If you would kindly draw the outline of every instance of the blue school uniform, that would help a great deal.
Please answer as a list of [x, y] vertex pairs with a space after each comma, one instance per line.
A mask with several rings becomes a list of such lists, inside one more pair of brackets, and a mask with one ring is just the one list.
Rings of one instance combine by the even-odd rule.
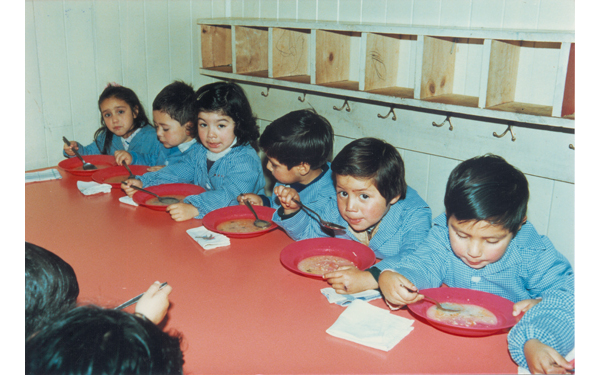
[[499, 260], [480, 269], [474, 269], [465, 264], [452, 250], [449, 238], [446, 215], [442, 214], [435, 219], [431, 230], [427, 237], [414, 253], [385, 259], [374, 266], [381, 270], [393, 270], [403, 275], [419, 289], [439, 287], [443, 283], [451, 287], [466, 288], [492, 293], [514, 302], [542, 297], [542, 301], [529, 310], [509, 334], [508, 339], [509, 350], [514, 361], [522, 367], [528, 367], [523, 351], [523, 346], [527, 340], [535, 338], [552, 347], [564, 356], [574, 348], [574, 273], [568, 260], [556, 250], [550, 240], [545, 236], [539, 235], [531, 223], [526, 222], [509, 244], [505, 253]]
[[[165, 147], [158, 141], [154, 127], [148, 125], [139, 128], [139, 132], [132, 137], [127, 152], [149, 153], [153, 153]], [[98, 145], [103, 146], [106, 135], [106, 133], [103, 133], [98, 136], [97, 140], [86, 146], [83, 146], [78, 143], [78, 152], [82, 155], [96, 155], [101, 154]], [[107, 154], [112, 156], [118, 150], [126, 150], [122, 142], [122, 138], [113, 134], [112, 141]], [[70, 158], [70, 157], [63, 149], [63, 155]]]
[[[431, 226], [431, 210], [427, 204], [414, 189], [408, 186], [406, 197], [392, 205], [389, 210], [382, 219], [376, 232], [369, 242], [369, 246], [374, 252], [377, 258], [381, 259], [401, 253], [413, 251], [426, 236]], [[329, 237], [322, 229], [316, 219], [310, 216], [302, 210], [288, 219], [274, 218], [274, 220], [286, 230], [292, 239], [297, 240], [319, 237]], [[323, 219], [348, 228], [348, 223], [340, 216], [334, 191], [331, 199], [325, 201], [319, 210], [315, 210]], [[336, 237], [359, 241], [350, 230], [344, 232], [336, 231]]]
[[198, 148], [204, 147], [194, 139], [192, 140], [181, 144], [176, 147], [167, 148], [161, 145], [161, 147], [154, 150], [150, 153], [130, 152], [132, 159], [132, 164], [154, 166], [167, 166], [179, 162], [189, 154], [196, 152]]
[[186, 197], [183, 203], [189, 203], [196, 207], [200, 214], [194, 218], [200, 219], [213, 210], [238, 203], [236, 197], [243, 193], [264, 194], [265, 181], [260, 160], [255, 150], [249, 145], [244, 145], [231, 148], [227, 154], [214, 162], [209, 171], [207, 171], [207, 150], [204, 146], [196, 148], [195, 152], [189, 154], [189, 157], [183, 158], [180, 162], [170, 165], [155, 172], [149, 172], [140, 177], [144, 187], [170, 183], [190, 183], [203, 187], [207, 191], [201, 194]]

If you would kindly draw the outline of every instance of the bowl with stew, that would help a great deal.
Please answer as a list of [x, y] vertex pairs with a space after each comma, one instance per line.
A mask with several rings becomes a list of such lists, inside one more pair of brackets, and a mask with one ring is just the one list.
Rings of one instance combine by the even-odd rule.
[[[99, 183], [103, 183], [110, 184], [113, 189], [121, 189], [121, 182], [129, 177], [129, 173], [125, 167], [119, 165], [107, 168], [98, 170], [91, 175], [92, 180]], [[130, 165], [129, 167], [134, 175], [141, 176], [147, 172], [148, 166], [140, 165]]]
[[[154, 193], [162, 197], [170, 197], [179, 199], [181, 201], [188, 196], [202, 194], [206, 190], [198, 185], [182, 183], [173, 183], [171, 184], [165, 184], [148, 187], [144, 187], [144, 189]], [[157, 197], [142, 191], [136, 191], [131, 198], [140, 205], [157, 211], [165, 211], [169, 204], [166, 204], [159, 202]]]
[[259, 218], [272, 224], [269, 227], [261, 228], [254, 226], [253, 223], [256, 219], [250, 210], [244, 205], [236, 205], [221, 208], [210, 212], [203, 217], [203, 226], [211, 231], [223, 234], [231, 238], [248, 238], [260, 236], [273, 230], [278, 227], [272, 220], [275, 209], [263, 206], [252, 206]]
[[83, 164], [79, 158], [75, 157], [70, 158], [59, 162], [58, 166], [64, 170], [76, 176], [90, 176], [100, 170], [109, 168], [117, 165], [114, 155], [84, 155], [83, 158], [85, 162], [90, 163], [97, 167], [97, 169], [89, 170], [83, 170]]

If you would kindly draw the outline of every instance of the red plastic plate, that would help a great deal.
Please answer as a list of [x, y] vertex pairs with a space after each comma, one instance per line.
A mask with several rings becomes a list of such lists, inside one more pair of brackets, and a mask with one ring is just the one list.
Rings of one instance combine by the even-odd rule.
[[422, 289], [422, 293], [435, 299], [441, 303], [450, 302], [457, 303], [470, 304], [480, 306], [492, 312], [497, 318], [498, 322], [495, 326], [484, 325], [473, 327], [465, 327], [452, 325], [448, 324], [428, 318], [426, 313], [433, 303], [424, 300], [408, 305], [409, 310], [423, 319], [436, 328], [445, 332], [462, 336], [486, 336], [494, 334], [514, 326], [517, 322], [516, 318], [512, 314], [514, 303], [509, 300], [494, 294], [470, 289], [443, 287], [441, 288]]
[[[205, 189], [197, 185], [180, 183], [176, 183], [172, 184], [166, 184], [147, 187], [143, 188], [149, 191], [155, 193], [160, 196], [172, 194], [177, 195], [186, 195], [184, 196], [197, 195], [206, 191]], [[152, 195], [138, 190], [132, 197], [133, 200], [140, 205], [159, 211], [166, 211], [167, 206], [162, 206], [146, 204], [147, 201], [155, 197]]]
[[322, 275], [317, 275], [304, 272], [298, 269], [298, 265], [303, 259], [314, 256], [323, 255], [329, 255], [338, 256], [353, 262], [359, 269], [364, 270], [368, 268], [374, 264], [376, 259], [374, 252], [368, 247], [358, 242], [346, 239], [332, 238], [314, 238], [295, 242], [285, 247], [280, 254], [280, 262], [289, 270], [300, 275], [315, 278], [322, 279]]
[[[102, 169], [90, 170], [85, 170], [79, 169], [84, 165], [77, 157], [73, 157], [59, 162], [58, 166], [68, 172], [74, 175], [79, 176], [90, 176], [94, 173]], [[85, 161], [94, 165], [101, 168], [106, 168], [118, 165], [117, 164], [113, 155], [85, 155], [82, 156]]]
[[223, 234], [231, 238], [249, 238], [262, 235], [276, 228], [278, 226], [271, 221], [275, 211], [276, 210], [270, 207], [258, 206], [253, 206], [259, 218], [266, 221], [271, 222], [272, 225], [266, 228], [254, 232], [242, 233], [225, 232], [217, 229], [217, 226], [225, 221], [239, 219], [253, 219], [255, 218], [250, 210], [244, 205], [238, 205], [225, 207], [212, 211], [203, 217], [203, 226], [211, 231]]
[[[91, 175], [92, 180], [99, 183], [106, 183], [111, 185], [115, 189], [121, 189], [121, 182], [104, 182], [108, 179], [114, 177], [121, 177], [121, 180], [125, 180], [129, 176], [129, 172], [127, 170], [124, 166], [115, 166], [104, 169], [100, 169]], [[134, 175], [142, 175], [147, 172], [148, 166], [138, 165], [131, 165], [129, 167]]]

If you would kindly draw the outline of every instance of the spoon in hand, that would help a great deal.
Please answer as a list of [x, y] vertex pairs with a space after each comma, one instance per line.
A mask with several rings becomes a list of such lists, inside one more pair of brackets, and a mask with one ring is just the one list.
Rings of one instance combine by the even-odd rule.
[[342, 226], [334, 223], [323, 220], [317, 213], [306, 206], [299, 201], [295, 199], [292, 199], [293, 203], [294, 202], [302, 208], [312, 213], [318, 217], [321, 226], [322, 226], [328, 229], [333, 230], [337, 230], [338, 231], [347, 229]]
[[134, 175], [129, 167], [125, 161], [122, 162], [122, 163], [125, 168], [126, 168], [129, 173], [129, 177], [128, 175], [127, 179], [135, 179], [135, 175]]
[[[94, 170], [98, 168], [94, 165], [85, 161], [76, 149], [72, 148], [72, 150], [75, 154], [80, 160], [83, 164], [83, 170]], [[71, 146], [70, 141], [67, 140], [66, 137], [63, 136], [63, 140], [64, 142], [67, 146]]]
[[138, 187], [134, 185], [131, 185], [131, 187], [137, 190], [142, 191], [146, 193], [154, 196], [158, 198], [159, 202], [169, 205], [177, 203], [181, 202], [180, 201], [179, 199], [171, 197], [162, 197], [158, 195], [157, 194], [142, 188]]
[[443, 311], [450, 312], [458, 312], [462, 310], [458, 309], [453, 309], [444, 307], [437, 301], [436, 300], [421, 293], [417, 290], [414, 290], [402, 284], [400, 285], [411, 292], [416, 293], [423, 295], [424, 299], [435, 304], [437, 308]]
[[264, 220], [259, 219], [251, 204], [248, 200], [243, 201], [245, 204], [251, 211], [254, 215], [256, 219], [253, 224], [257, 227], [260, 228], [266, 228], [271, 226], [271, 223], [268, 222]]

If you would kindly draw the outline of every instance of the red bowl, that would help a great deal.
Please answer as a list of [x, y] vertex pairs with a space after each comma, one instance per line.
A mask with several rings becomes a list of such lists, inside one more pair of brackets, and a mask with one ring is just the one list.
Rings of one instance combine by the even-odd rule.
[[488, 336], [508, 329], [517, 323], [516, 317], [512, 315], [513, 307], [514, 303], [508, 299], [489, 293], [470, 289], [442, 287], [420, 290], [423, 294], [431, 297], [441, 303], [445, 303], [450, 302], [476, 305], [485, 308], [494, 314], [499, 322], [495, 325], [485, 325], [470, 327], [466, 327], [453, 325], [431, 319], [427, 315], [427, 311], [432, 305], [432, 303], [424, 300], [408, 305], [409, 310], [416, 315], [424, 319], [434, 327], [442, 331], [456, 335], [473, 337], [480, 336]]
[[[174, 195], [186, 195], [184, 196], [197, 195], [206, 191], [205, 189], [197, 185], [181, 183], [175, 183], [171, 184], [165, 184], [148, 187], [144, 187], [144, 189], [157, 194], [160, 196], [173, 194]], [[138, 191], [132, 195], [132, 200], [142, 206], [144, 206], [153, 210], [162, 211], [166, 211], [167, 206], [152, 205], [145, 202], [156, 197], [143, 191]]]
[[76, 157], [69, 158], [59, 162], [58, 166], [64, 170], [74, 175], [79, 176], [90, 176], [100, 170], [111, 167], [117, 165], [115, 158], [111, 155], [85, 155], [81, 157], [88, 163], [95, 165], [99, 169], [91, 170], [84, 170], [80, 169], [84, 164]]
[[276, 228], [278, 226], [271, 221], [275, 211], [272, 207], [257, 206], [252, 205], [260, 220], [261, 219], [270, 222], [271, 226], [254, 232], [242, 233], [227, 232], [217, 229], [218, 225], [226, 221], [240, 219], [255, 219], [255, 218], [251, 211], [244, 205], [238, 205], [220, 208], [210, 212], [202, 218], [204, 227], [211, 231], [223, 234], [231, 238], [249, 238], [262, 235]]
[[284, 267], [293, 272], [305, 276], [315, 278], [322, 279], [321, 275], [312, 274], [301, 271], [297, 266], [301, 261], [309, 257], [321, 255], [329, 255], [341, 257], [354, 263], [359, 269], [364, 270], [368, 268], [374, 264], [376, 259], [373, 250], [359, 242], [346, 239], [332, 238], [313, 238], [295, 242], [285, 247], [280, 254], [280, 260]]
[[[115, 189], [121, 189], [121, 182], [104, 182], [108, 179], [114, 177], [119, 177], [124, 180], [129, 177], [129, 173], [124, 166], [115, 166], [107, 168], [98, 170], [91, 175], [92, 180], [99, 183], [106, 183], [111, 185]], [[129, 167], [134, 175], [142, 175], [147, 172], [148, 166], [138, 165], [130, 165]]]

